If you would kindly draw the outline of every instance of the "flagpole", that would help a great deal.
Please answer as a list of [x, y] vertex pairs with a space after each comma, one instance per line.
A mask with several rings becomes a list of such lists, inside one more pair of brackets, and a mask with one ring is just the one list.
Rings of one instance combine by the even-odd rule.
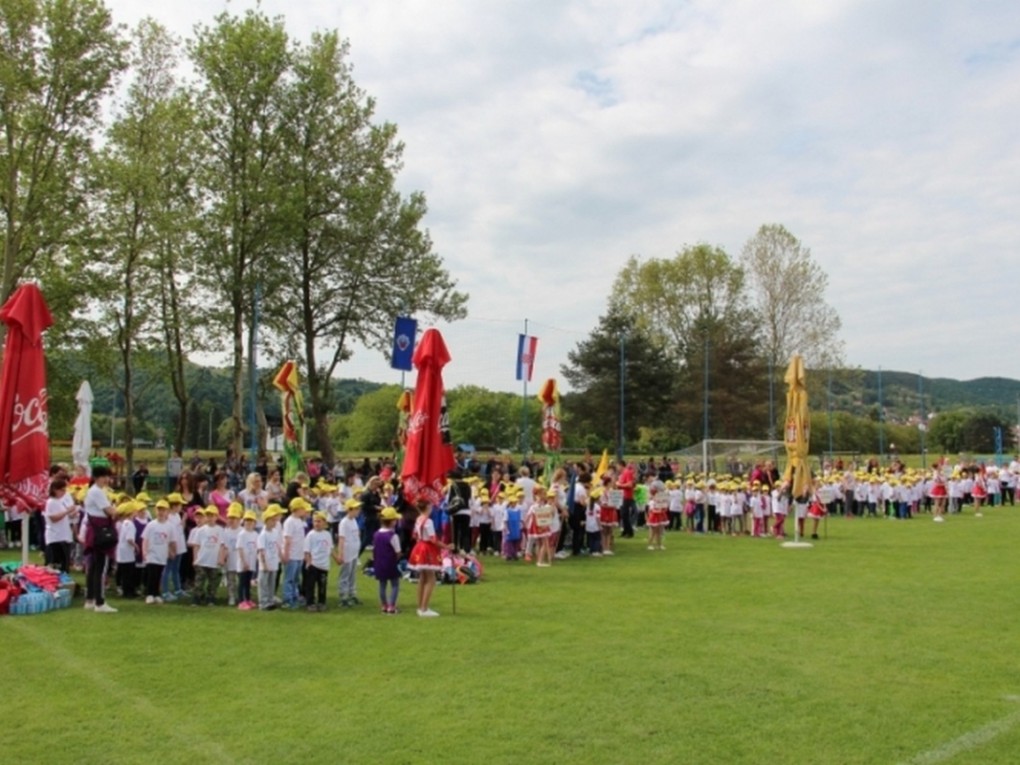
[[[527, 392], [528, 372], [527, 368], [522, 370], [523, 389], [522, 398], [522, 417], [521, 440], [522, 464], [527, 460], [528, 445], [527, 420]], [[527, 343], [528, 331], [528, 318], [524, 319], [524, 342]]]

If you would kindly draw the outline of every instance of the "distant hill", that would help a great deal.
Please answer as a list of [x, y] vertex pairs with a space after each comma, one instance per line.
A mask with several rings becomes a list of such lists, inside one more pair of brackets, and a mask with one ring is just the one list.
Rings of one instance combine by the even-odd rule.
[[832, 390], [834, 410], [849, 412], [856, 415], [876, 417], [880, 398], [886, 421], [906, 423], [919, 417], [923, 400], [924, 413], [929, 416], [934, 412], [965, 408], [987, 409], [996, 412], [1008, 421], [1016, 420], [1020, 390], [1020, 380], [998, 377], [986, 377], [965, 381], [943, 378], [927, 378], [913, 373], [883, 370], [845, 370], [838, 374], [839, 382], [834, 379]]

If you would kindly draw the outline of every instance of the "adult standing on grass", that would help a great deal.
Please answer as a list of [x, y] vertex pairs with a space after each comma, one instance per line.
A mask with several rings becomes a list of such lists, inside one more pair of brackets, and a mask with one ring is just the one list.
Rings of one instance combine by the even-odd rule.
[[623, 492], [622, 504], [619, 512], [622, 528], [621, 537], [630, 538], [634, 536], [633, 526], [634, 516], [636, 509], [635, 493], [636, 477], [633, 465], [621, 460], [619, 462], [620, 472], [616, 482], [616, 488]]
[[[106, 490], [112, 478], [111, 469], [106, 466], [96, 466], [93, 470], [93, 482], [85, 497], [84, 509], [88, 522], [83, 551], [89, 560], [86, 575], [86, 596], [85, 609], [102, 613], [113, 613], [118, 610], [106, 603], [103, 588], [107, 562], [114, 552], [116, 540], [116, 530], [114, 522], [116, 511], [107, 497]], [[104, 543], [102, 539], [112, 532], [113, 544]]]

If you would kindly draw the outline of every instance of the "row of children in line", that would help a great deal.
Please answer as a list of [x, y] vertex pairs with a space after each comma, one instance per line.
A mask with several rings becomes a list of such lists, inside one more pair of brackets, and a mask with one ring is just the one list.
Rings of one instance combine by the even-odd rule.
[[[226, 525], [219, 524], [219, 509], [213, 505], [194, 511], [196, 524], [184, 541], [183, 497], [174, 493], [155, 503], [156, 518], [151, 518], [146, 502], [129, 499], [117, 505], [116, 581], [125, 598], [135, 597], [139, 584], [143, 584], [146, 604], [156, 605], [182, 598], [179, 567], [186, 545], [192, 552], [196, 576], [191, 598], [192, 605], [215, 605], [220, 582], [225, 582], [228, 605], [244, 610], [306, 607], [309, 611], [324, 611], [331, 561], [339, 565], [339, 601], [342, 608], [361, 604], [356, 592], [356, 575], [361, 546], [357, 518], [362, 503], [355, 499], [347, 499], [335, 546], [328, 527], [328, 517], [299, 496], [291, 501], [288, 515], [278, 503], [270, 504], [262, 513], [262, 529], [256, 530], [257, 514], [236, 502], [228, 507]], [[402, 549], [394, 527], [401, 516], [390, 506], [380, 513], [381, 527], [373, 537], [374, 574], [379, 583], [380, 603], [384, 613], [395, 613], [400, 577], [397, 565]], [[253, 600], [253, 590], [258, 589], [258, 603]], [[277, 588], [282, 584], [282, 597], [276, 597]]]

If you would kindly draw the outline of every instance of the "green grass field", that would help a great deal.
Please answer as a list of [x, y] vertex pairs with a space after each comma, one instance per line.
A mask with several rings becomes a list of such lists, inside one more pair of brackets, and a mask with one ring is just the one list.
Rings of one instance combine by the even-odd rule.
[[451, 615], [451, 589], [438, 588], [433, 604], [443, 617], [426, 621], [415, 616], [410, 584], [400, 594], [405, 613], [390, 618], [377, 613], [374, 580], [358, 575], [363, 606], [354, 611], [245, 613], [230, 609], [115, 602], [121, 613], [101, 616], [76, 608], [38, 616], [0, 618], [6, 733], [0, 749], [4, 763], [456, 763], [1016, 763], [1020, 749], [1020, 586], [1020, 507], [950, 517], [947, 522], [830, 519], [827, 537], [808, 550], [782, 549], [775, 541], [668, 534], [666, 552], [648, 552], [641, 539], [623, 541], [615, 558], [571, 560], [543, 569], [493, 560], [483, 583], [457, 590], [457, 615]]

